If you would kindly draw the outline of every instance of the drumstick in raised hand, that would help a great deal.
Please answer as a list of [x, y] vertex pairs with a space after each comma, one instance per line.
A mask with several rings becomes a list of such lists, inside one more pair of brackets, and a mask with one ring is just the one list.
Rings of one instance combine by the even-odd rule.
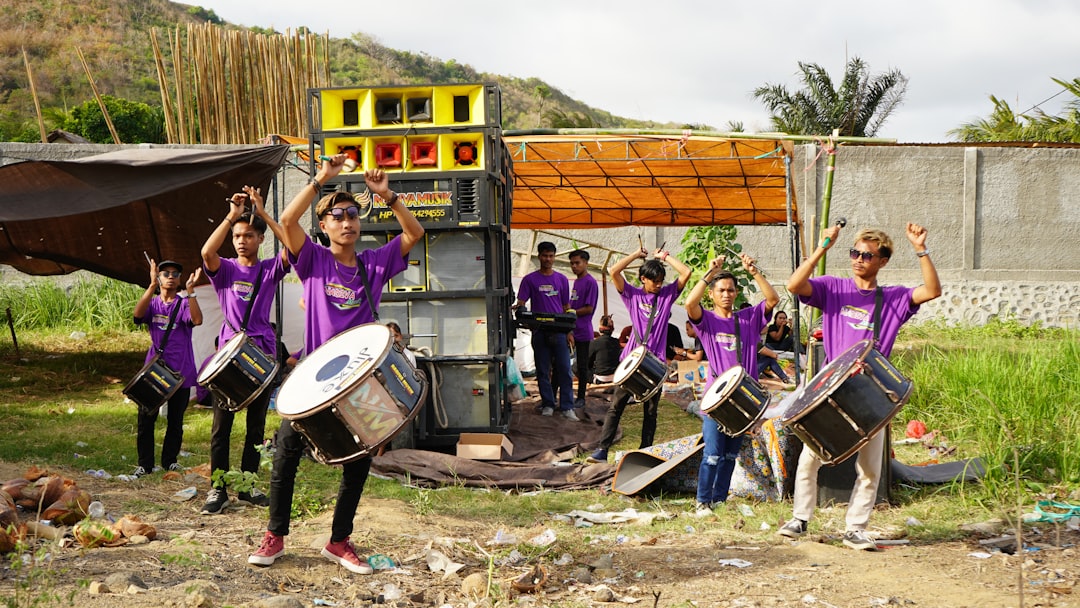
[[[741, 260], [741, 254], [728, 247], [727, 251], [733, 255], [736, 259]], [[749, 265], [753, 268], [756, 268], [758, 272], [763, 277], [767, 276], [764, 273], [754, 262]]]
[[[842, 228], [846, 226], [846, 218], [840, 216], [837, 220], [835, 225]], [[823, 246], [827, 247], [831, 240], [830, 238], [826, 237], [823, 242]]]

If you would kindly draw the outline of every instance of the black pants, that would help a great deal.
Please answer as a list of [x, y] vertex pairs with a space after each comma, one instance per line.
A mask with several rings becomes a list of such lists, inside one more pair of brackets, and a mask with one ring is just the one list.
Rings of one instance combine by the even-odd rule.
[[589, 382], [592, 378], [589, 368], [589, 353], [591, 341], [575, 341], [575, 373], [578, 380], [576, 398], [584, 400], [586, 394], [586, 390]]
[[[260, 462], [260, 455], [256, 448], [263, 443], [265, 436], [265, 423], [269, 402], [274, 387], [268, 387], [246, 407], [246, 428], [240, 467], [240, 471], [257, 473]], [[225, 471], [230, 470], [230, 438], [237, 412], [223, 409], [218, 406], [219, 400], [213, 397], [213, 419], [210, 443], [210, 460], [211, 472], [220, 470]], [[225, 487], [223, 483], [214, 486], [221, 488]]]
[[[305, 438], [293, 428], [288, 420], [283, 420], [277, 433], [276, 446], [270, 483], [268, 530], [281, 537], [289, 534], [290, 517], [296, 474], [306, 443]], [[367, 457], [342, 465], [342, 476], [332, 521], [331, 542], [340, 542], [351, 535], [356, 512], [371, 465], [371, 458]]]
[[[181, 448], [183, 436], [183, 421], [190, 394], [190, 388], [181, 388], [168, 400], [167, 425], [161, 452], [161, 466], [166, 469], [176, 462]], [[138, 463], [147, 473], [151, 472], [154, 466], [155, 438], [155, 426], [159, 415], [157, 407], [147, 413], [139, 406], [137, 421], [137, 453]]]
[[[608, 408], [604, 421], [600, 442], [600, 448], [606, 450], [613, 444], [618, 428], [619, 422], [624, 410], [633, 398], [632, 394], [621, 387], [617, 387], [614, 394], [614, 401]], [[660, 398], [660, 391], [643, 403], [644, 413], [642, 425], [641, 440], [639, 449], [650, 447], [653, 443], [657, 422], [658, 409]]]

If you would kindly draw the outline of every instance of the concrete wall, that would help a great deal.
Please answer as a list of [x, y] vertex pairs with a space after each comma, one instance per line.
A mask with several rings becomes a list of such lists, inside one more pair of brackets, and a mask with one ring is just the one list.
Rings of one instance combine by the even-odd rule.
[[[955, 324], [981, 324], [992, 318], [1011, 318], [1026, 323], [1039, 322], [1051, 326], [1080, 327], [1080, 194], [1080, 149], [1040, 149], [999, 147], [927, 146], [844, 146], [838, 151], [829, 218], [847, 217], [847, 226], [827, 262], [828, 273], [849, 276], [849, 263], [844, 253], [858, 229], [873, 227], [885, 230], [894, 240], [894, 256], [880, 277], [885, 284], [916, 284], [921, 282], [917, 261], [903, 233], [907, 221], [927, 226], [929, 247], [943, 284], [944, 296], [924, 306], [915, 322], [938, 319]], [[815, 145], [797, 145], [790, 172], [805, 233], [799, 236], [808, 249], [815, 244], [826, 172], [826, 158]], [[780, 292], [793, 267], [788, 229], [781, 226], [739, 227], [739, 241], [754, 257]], [[566, 239], [553, 239], [562, 251], [575, 240], [602, 244], [625, 253], [637, 246], [637, 229], [565, 231]], [[684, 229], [644, 228], [645, 245], [651, 248], [662, 242], [675, 254]], [[529, 230], [513, 234], [514, 253], [535, 252]], [[604, 258], [594, 252], [593, 261]]]

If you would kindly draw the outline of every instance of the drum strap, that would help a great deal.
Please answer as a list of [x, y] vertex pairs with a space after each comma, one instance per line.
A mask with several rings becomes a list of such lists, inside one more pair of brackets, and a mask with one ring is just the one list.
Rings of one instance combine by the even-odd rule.
[[171, 332], [173, 329], [176, 316], [177, 316], [181, 301], [181, 298], [175, 297], [175, 302], [172, 308], [161, 344], [156, 351], [158, 355], [162, 355], [168, 342]]
[[245, 332], [248, 323], [263, 279], [263, 270], [262, 270], [261, 262], [255, 266], [258, 271], [256, 279], [250, 299], [246, 308], [244, 316], [240, 327], [238, 333], [242, 333]]
[[878, 348], [878, 344], [880, 328], [881, 315], [881, 311], [883, 303], [883, 289], [879, 284], [875, 291], [875, 307], [873, 317], [873, 345], [875, 349]]
[[367, 274], [366, 269], [361, 260], [358, 256], [357, 261], [357, 265], [367, 302], [373, 318], [375, 322], [379, 322], [379, 316], [378, 312], [374, 306]]
[[732, 318], [734, 325], [734, 330], [736, 353], [736, 359], [741, 365], [742, 363], [741, 337], [740, 322], [738, 315], [738, 311], [733, 311]]
[[637, 329], [635, 326], [634, 331], [635, 337], [639, 345], [645, 345], [650, 336], [658, 306], [658, 300], [659, 296], [658, 294], [654, 296], [652, 305], [645, 330], [644, 339], [637, 333]]

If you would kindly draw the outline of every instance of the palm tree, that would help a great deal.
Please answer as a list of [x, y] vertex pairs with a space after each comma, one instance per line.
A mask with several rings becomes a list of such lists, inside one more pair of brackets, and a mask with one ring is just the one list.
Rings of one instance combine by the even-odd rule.
[[790, 134], [827, 135], [838, 129], [840, 136], [872, 137], [902, 100], [905, 93], [908, 80], [898, 69], [874, 76], [870, 75], [868, 65], [857, 56], [848, 62], [839, 88], [834, 88], [832, 80], [826, 70], [817, 64], [798, 62], [804, 89], [792, 93], [782, 84], [768, 84], [754, 90], [753, 95], [769, 109], [774, 130]]
[[949, 131], [950, 135], [956, 136], [958, 140], [965, 142], [1038, 141], [1047, 142], [1063, 142], [1080, 143], [1080, 77], [1069, 82], [1054, 78], [1053, 80], [1074, 96], [1073, 100], [1067, 102], [1062, 115], [1049, 115], [1038, 109], [1034, 114], [1018, 114], [1013, 111], [1006, 101], [990, 96], [994, 108], [989, 117], [972, 122], [962, 124], [959, 128]]

